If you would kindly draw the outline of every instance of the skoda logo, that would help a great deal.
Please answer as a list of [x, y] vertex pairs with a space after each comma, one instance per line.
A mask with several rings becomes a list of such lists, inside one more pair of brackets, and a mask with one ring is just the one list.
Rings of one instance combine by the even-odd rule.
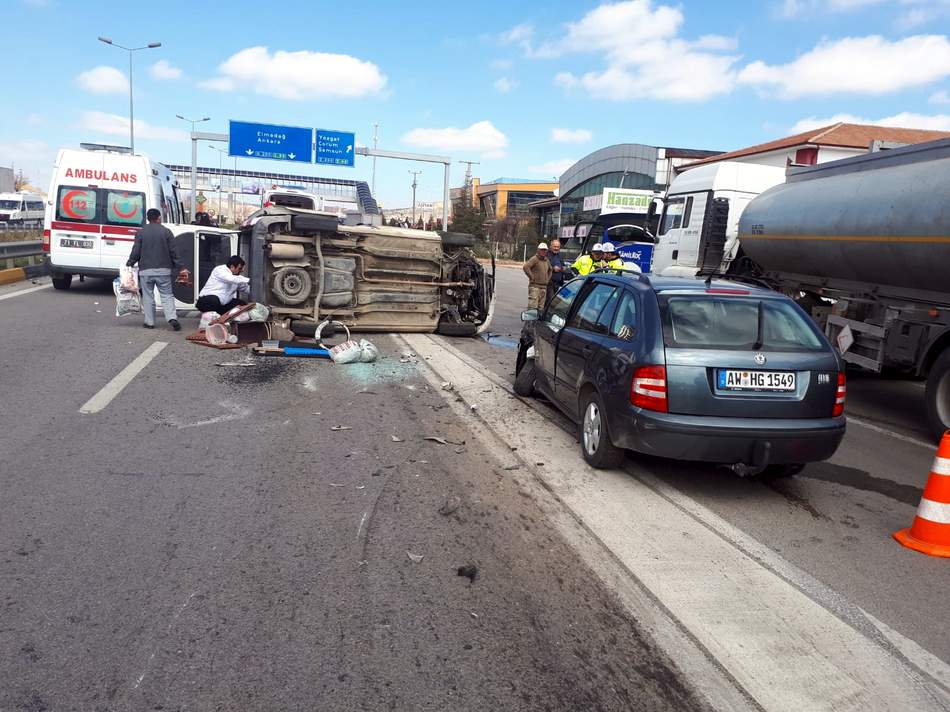
[[765, 364], [767, 360], [766, 356], [761, 353], [756, 353], [753, 358], [755, 364], [760, 366]]

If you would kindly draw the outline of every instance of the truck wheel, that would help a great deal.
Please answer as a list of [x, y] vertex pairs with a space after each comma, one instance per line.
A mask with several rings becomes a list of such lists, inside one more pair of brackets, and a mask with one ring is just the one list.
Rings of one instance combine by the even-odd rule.
[[459, 337], [472, 337], [476, 335], [478, 330], [478, 325], [468, 322], [458, 323], [454, 323], [446, 321], [441, 321], [437, 327], [437, 333], [448, 336]]
[[618, 467], [623, 460], [625, 454], [624, 450], [613, 445], [610, 439], [607, 427], [606, 414], [602, 401], [596, 391], [592, 391], [583, 399], [581, 427], [581, 448], [584, 459], [592, 466], [598, 469], [608, 469]]
[[925, 395], [927, 416], [934, 439], [938, 442], [946, 430], [950, 429], [950, 349], [946, 349], [936, 360], [931, 368], [927, 377]]
[[536, 366], [533, 359], [528, 359], [519, 370], [514, 383], [514, 390], [516, 394], [522, 397], [529, 397], [533, 396], [535, 391], [536, 371]]
[[52, 283], [55, 290], [66, 290], [70, 287], [73, 276], [72, 274], [62, 274], [56, 275], [54, 274], [52, 278]]

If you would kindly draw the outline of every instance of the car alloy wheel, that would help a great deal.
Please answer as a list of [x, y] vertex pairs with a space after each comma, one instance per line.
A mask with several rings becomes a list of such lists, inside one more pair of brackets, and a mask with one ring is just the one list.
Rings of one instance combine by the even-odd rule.
[[582, 429], [583, 433], [583, 442], [585, 450], [589, 456], [594, 456], [599, 447], [602, 435], [602, 424], [601, 415], [597, 403], [590, 401], [585, 412]]

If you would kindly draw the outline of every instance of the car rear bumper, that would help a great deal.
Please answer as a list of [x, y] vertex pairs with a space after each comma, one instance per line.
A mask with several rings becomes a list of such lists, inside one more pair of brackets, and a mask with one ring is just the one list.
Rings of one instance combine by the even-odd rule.
[[632, 407], [628, 412], [621, 414], [610, 423], [611, 438], [615, 445], [642, 453], [675, 459], [731, 464], [742, 463], [755, 466], [812, 462], [827, 459], [835, 453], [845, 433], [845, 417], [821, 419], [758, 419], [688, 416], [648, 411]]

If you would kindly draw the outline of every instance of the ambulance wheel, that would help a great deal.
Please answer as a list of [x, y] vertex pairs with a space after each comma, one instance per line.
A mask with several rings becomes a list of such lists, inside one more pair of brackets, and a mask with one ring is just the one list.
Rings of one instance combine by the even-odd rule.
[[52, 283], [55, 289], [60, 290], [68, 290], [72, 281], [73, 275], [67, 273], [65, 274], [54, 274], [52, 278]]

